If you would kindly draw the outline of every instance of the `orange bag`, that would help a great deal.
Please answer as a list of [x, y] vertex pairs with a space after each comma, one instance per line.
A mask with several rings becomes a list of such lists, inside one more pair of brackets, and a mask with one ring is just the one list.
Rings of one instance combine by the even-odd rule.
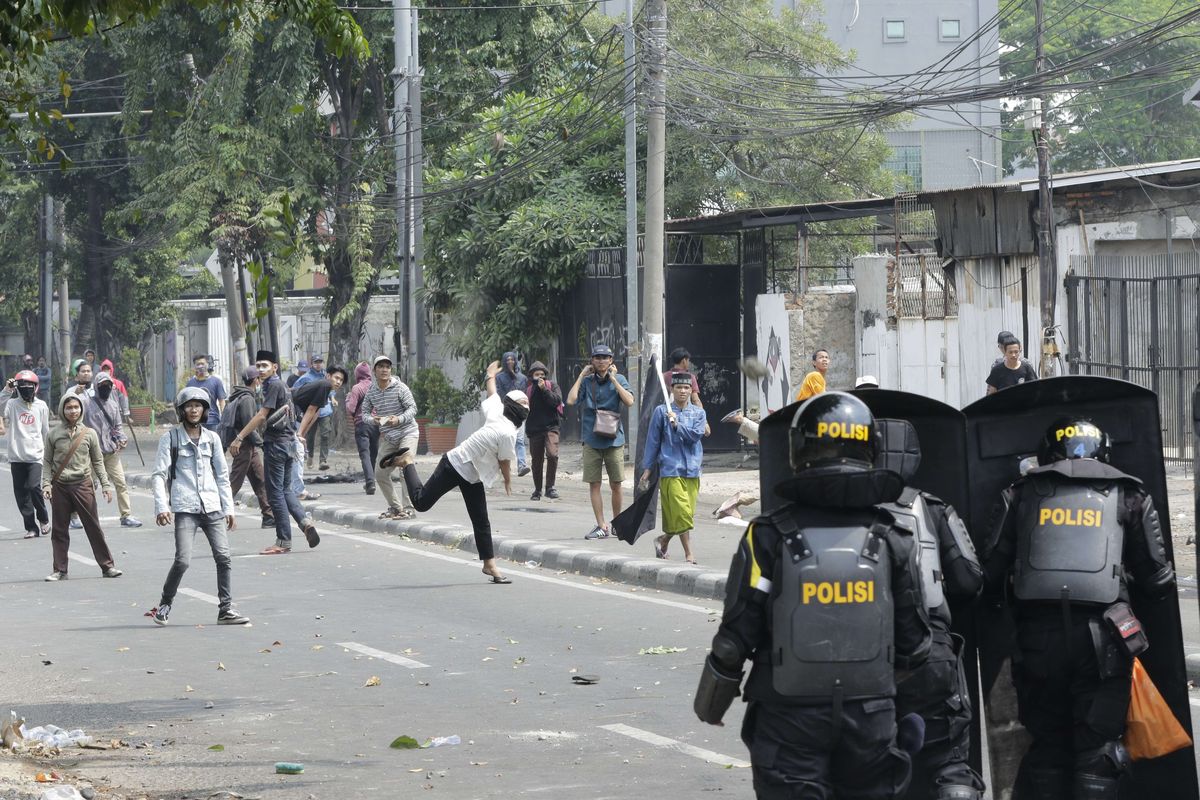
[[1131, 699], [1127, 716], [1127, 726], [1123, 741], [1131, 759], [1137, 760], [1156, 758], [1190, 746], [1192, 741], [1163, 698], [1138, 658], [1133, 663]]

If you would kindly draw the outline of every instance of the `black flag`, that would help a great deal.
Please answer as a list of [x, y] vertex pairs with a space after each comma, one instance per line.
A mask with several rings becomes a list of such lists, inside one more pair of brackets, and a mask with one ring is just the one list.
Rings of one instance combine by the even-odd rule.
[[[634, 502], [612, 520], [612, 530], [619, 539], [633, 545], [642, 535], [656, 526], [658, 487], [658, 470], [656, 465], [651, 471], [648, 487], [643, 492], [640, 482], [635, 480]], [[644, 386], [639, 413], [639, 430], [635, 449], [634, 470], [635, 478], [640, 477], [647, 435], [654, 409], [665, 402], [661, 388], [662, 384], [655, 359], [651, 356]]]

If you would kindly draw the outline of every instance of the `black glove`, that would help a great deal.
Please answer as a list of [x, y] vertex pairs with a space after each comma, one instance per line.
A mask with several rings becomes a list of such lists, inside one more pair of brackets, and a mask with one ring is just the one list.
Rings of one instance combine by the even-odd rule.
[[721, 723], [724, 713], [728, 710], [734, 699], [740, 695], [740, 685], [744, 672], [740, 672], [736, 677], [725, 674], [715, 661], [712, 655], [708, 655], [694, 701], [694, 710], [701, 721], [716, 725]]

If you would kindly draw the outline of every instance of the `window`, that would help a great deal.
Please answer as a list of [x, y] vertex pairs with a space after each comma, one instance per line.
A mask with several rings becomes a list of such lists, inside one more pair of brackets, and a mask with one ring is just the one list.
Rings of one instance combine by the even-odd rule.
[[957, 40], [961, 39], [961, 23], [959, 19], [940, 19], [939, 35], [941, 40]]
[[903, 177], [897, 191], [909, 191], [922, 189], [922, 148], [918, 145], [902, 145], [893, 147], [891, 155], [884, 163], [883, 167]]
[[884, 21], [884, 42], [893, 42], [904, 41], [906, 37], [905, 28], [905, 21], [896, 19], [888, 19]]

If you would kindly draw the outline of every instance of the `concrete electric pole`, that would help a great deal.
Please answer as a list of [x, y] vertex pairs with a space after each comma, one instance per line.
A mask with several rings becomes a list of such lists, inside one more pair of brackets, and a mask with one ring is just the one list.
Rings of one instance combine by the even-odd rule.
[[[640, 402], [641, 388], [639, 361], [641, 355], [637, 244], [638, 228], [637, 177], [637, 139], [636, 128], [637, 106], [637, 70], [634, 22], [634, 0], [625, 0], [626, 23], [624, 33], [625, 78], [624, 94], [625, 148], [626, 250], [625, 255], [627, 326], [626, 340], [627, 360], [627, 376]], [[638, 414], [630, 413], [627, 438], [636, 449], [640, 419]]]
[[665, 114], [666, 92], [666, 47], [667, 17], [666, 0], [646, 0], [646, 10], [648, 31], [646, 53], [647, 79], [647, 148], [644, 253], [644, 293], [643, 297], [645, 344], [644, 352], [658, 356], [660, 370], [663, 351], [665, 308], [664, 260], [665, 256], [665, 160], [666, 138]]
[[407, 376], [407, 357], [411, 342], [409, 335], [410, 318], [409, 311], [410, 270], [409, 235], [410, 226], [408, 133], [410, 109], [408, 98], [408, 82], [412, 40], [412, 15], [408, 0], [392, 0], [394, 32], [393, 104], [392, 131], [394, 139], [395, 164], [398, 289], [398, 305], [396, 331], [396, 371]]
[[[1037, 101], [1038, 124], [1034, 134], [1037, 154], [1039, 185], [1039, 277], [1042, 351], [1039, 363], [1040, 376], [1046, 377], [1051, 374], [1051, 366], [1057, 361], [1053, 356], [1056, 350], [1054, 327], [1058, 281], [1055, 248], [1055, 226], [1052, 205], [1048, 135], [1047, 110], [1044, 90], [1039, 90]], [[1045, 69], [1044, 38], [1044, 15], [1043, 0], [1035, 0], [1035, 74], [1042, 75]]]

